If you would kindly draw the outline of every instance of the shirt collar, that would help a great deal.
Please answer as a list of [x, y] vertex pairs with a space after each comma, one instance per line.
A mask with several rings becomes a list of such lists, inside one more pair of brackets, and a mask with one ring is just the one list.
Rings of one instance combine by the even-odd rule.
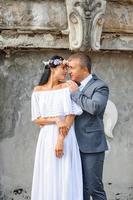
[[92, 74], [89, 74], [87, 77], [80, 82], [81, 83], [80, 87], [82, 87], [82, 90], [88, 82], [92, 79]]

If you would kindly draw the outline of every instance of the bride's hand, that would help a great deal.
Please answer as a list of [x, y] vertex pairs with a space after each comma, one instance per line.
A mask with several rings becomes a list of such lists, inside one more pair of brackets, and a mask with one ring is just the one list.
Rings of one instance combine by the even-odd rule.
[[59, 133], [65, 137], [68, 133], [69, 128], [68, 128], [66, 123], [65, 120], [58, 118], [56, 119], [56, 123], [59, 129]]
[[55, 153], [56, 157], [61, 158], [63, 156], [64, 144], [64, 136], [60, 134], [59, 134], [57, 139], [57, 143], [55, 149]]
[[69, 80], [68, 79], [67, 84], [71, 92], [75, 92], [79, 90], [78, 85], [77, 83], [71, 80]]

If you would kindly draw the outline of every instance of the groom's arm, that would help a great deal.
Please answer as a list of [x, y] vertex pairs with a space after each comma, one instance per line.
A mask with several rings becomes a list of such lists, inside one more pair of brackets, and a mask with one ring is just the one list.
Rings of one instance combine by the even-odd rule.
[[93, 115], [96, 115], [100, 113], [101, 112], [103, 112], [106, 106], [108, 98], [109, 92], [108, 86], [103, 84], [103, 85], [97, 87], [94, 92], [93, 96], [91, 98], [86, 94], [82, 93], [82, 91], [80, 92], [79, 90], [75, 91], [72, 91], [71, 96], [71, 97], [83, 110], [88, 112], [89, 113]]

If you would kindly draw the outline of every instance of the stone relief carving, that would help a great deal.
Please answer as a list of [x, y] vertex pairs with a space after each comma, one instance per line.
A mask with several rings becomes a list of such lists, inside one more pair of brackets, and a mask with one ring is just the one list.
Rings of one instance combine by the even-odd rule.
[[66, 3], [68, 18], [69, 37], [70, 47], [71, 50], [81, 50], [83, 51], [92, 49], [95, 50], [99, 50], [100, 48], [100, 41], [102, 30], [104, 19], [104, 15], [106, 7], [106, 0], [74, 0], [70, 2], [69, 0], [66, 0]]

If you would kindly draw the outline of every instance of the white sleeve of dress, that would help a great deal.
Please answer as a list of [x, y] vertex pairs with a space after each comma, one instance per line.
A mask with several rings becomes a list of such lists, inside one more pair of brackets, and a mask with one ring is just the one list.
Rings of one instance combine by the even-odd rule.
[[31, 98], [31, 120], [34, 121], [36, 119], [41, 116], [40, 113], [39, 109], [39, 105], [37, 97], [37, 94], [34, 92], [33, 91]]
[[64, 106], [64, 113], [67, 115], [71, 114], [76, 115], [81, 115], [83, 111], [82, 110], [80, 106], [78, 105], [71, 99], [69, 87], [67, 91], [66, 90], [66, 95], [64, 95], [64, 102], [63, 100]]
[[81, 115], [83, 112], [80, 106], [77, 104], [72, 100], [71, 99], [72, 105], [72, 113], [75, 115]]

